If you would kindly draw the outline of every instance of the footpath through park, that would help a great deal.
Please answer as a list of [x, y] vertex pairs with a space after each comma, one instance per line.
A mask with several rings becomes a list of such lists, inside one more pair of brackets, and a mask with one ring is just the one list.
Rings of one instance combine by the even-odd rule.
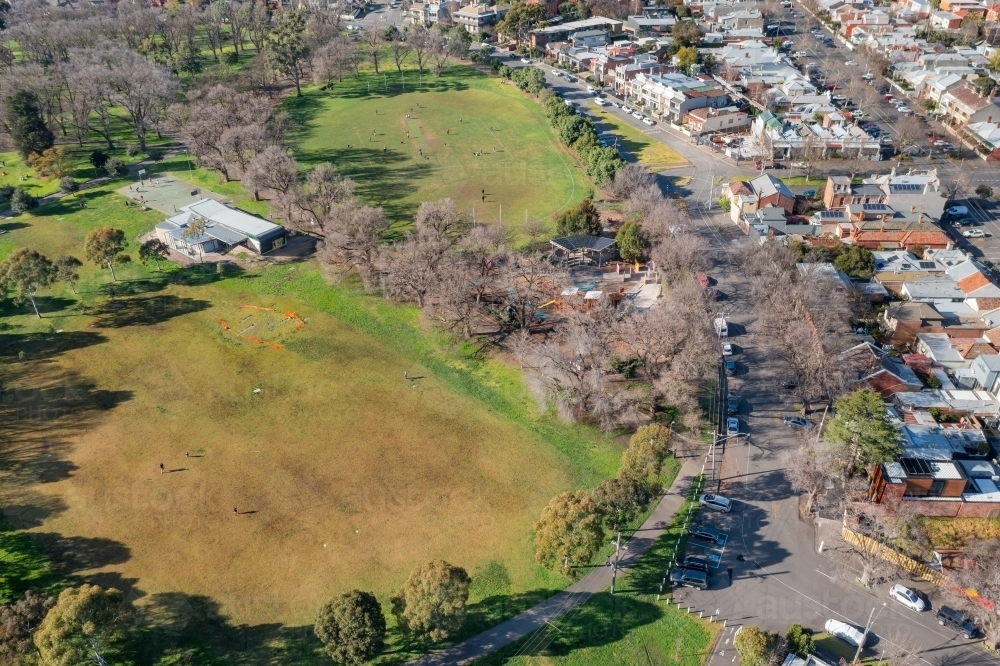
[[[549, 623], [562, 617], [611, 585], [613, 574], [610, 557], [603, 566], [596, 567], [583, 578], [541, 603], [501, 624], [446, 649], [409, 662], [410, 666], [438, 666], [467, 663], [481, 658], [531, 634]], [[618, 565], [623, 571], [631, 568], [664, 532], [681, 506], [696, 477], [701, 471], [702, 457], [686, 459], [676, 479], [650, 515], [632, 537], [624, 545], [628, 549]]]

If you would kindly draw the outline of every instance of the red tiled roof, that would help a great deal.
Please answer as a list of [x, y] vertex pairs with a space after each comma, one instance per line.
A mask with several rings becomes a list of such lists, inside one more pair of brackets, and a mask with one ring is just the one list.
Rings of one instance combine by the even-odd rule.
[[964, 294], [968, 294], [990, 283], [989, 279], [979, 271], [976, 272], [960, 280], [957, 284]]

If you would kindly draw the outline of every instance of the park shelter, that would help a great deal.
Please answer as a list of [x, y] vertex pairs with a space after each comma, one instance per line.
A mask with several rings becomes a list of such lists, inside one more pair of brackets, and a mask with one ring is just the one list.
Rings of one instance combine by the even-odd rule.
[[[191, 256], [213, 252], [224, 252], [239, 244], [260, 254], [265, 254], [285, 245], [287, 237], [285, 228], [245, 212], [232, 208], [212, 199], [203, 199], [182, 208], [181, 212], [156, 225], [155, 229], [158, 238], [175, 250]], [[205, 223], [204, 233], [196, 237], [184, 236], [190, 224], [198, 219]]]
[[599, 236], [581, 235], [577, 236], [560, 237], [550, 240], [555, 256], [561, 258], [567, 263], [571, 265], [594, 263], [598, 266], [615, 257], [615, 239]]

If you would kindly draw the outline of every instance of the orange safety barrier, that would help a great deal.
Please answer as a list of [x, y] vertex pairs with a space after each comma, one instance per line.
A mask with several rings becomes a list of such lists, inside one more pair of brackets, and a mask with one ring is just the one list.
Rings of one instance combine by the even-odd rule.
[[223, 319], [219, 319], [219, 322], [221, 326], [224, 330], [229, 330], [230, 328], [227, 322]]
[[262, 340], [258, 338], [251, 336], [244, 336], [244, 338], [252, 342], [259, 344], [266, 345], [274, 349], [285, 349], [282, 345], [268, 341]]
[[273, 308], [269, 308], [252, 305], [246, 304], [240, 304], [240, 308], [260, 310], [261, 311], [266, 311], [273, 312], [274, 310]]

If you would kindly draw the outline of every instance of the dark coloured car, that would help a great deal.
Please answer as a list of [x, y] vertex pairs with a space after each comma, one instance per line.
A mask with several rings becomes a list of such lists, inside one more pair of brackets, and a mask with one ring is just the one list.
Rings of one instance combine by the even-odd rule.
[[709, 526], [696, 523], [690, 526], [688, 530], [692, 537], [708, 541], [714, 544], [721, 544], [724, 540], [722, 533], [715, 529]]
[[707, 573], [709, 569], [709, 562], [704, 558], [696, 556], [686, 556], [680, 568], [686, 569], [690, 569], [702, 571]]
[[739, 413], [739, 399], [736, 395], [732, 394], [728, 394], [726, 400], [727, 410], [727, 414], [733, 415]]
[[808, 428], [813, 424], [810, 421], [802, 417], [796, 416], [785, 416], [781, 418], [784, 425], [793, 427]]
[[675, 569], [670, 572], [670, 581], [673, 586], [688, 586], [703, 590], [708, 589], [708, 577], [706, 572], [694, 569], [680, 568], [682, 569]]
[[942, 606], [937, 612], [935, 616], [939, 625], [945, 626], [955, 631], [967, 639], [972, 639], [976, 637], [977, 631], [976, 627], [961, 612], [946, 606]]
[[730, 358], [726, 358], [724, 363], [725, 367], [725, 371], [727, 375], [731, 376], [735, 376], [737, 368], [735, 361]]

